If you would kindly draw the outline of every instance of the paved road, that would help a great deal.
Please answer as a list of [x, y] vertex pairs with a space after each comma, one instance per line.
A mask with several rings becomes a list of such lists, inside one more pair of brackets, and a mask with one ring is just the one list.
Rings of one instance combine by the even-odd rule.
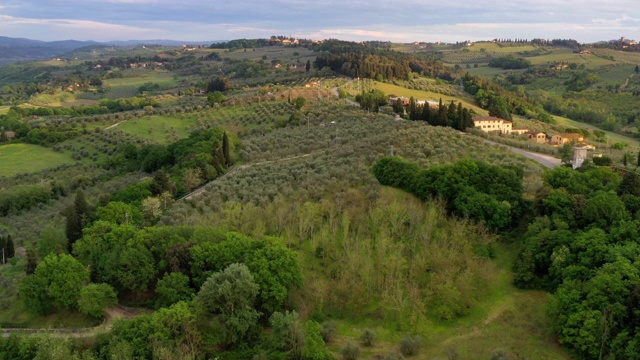
[[512, 151], [520, 154], [539, 163], [544, 166], [548, 168], [552, 168], [562, 165], [561, 160], [556, 158], [549, 155], [532, 152], [526, 151], [525, 150], [508, 146], [488, 140], [484, 140], [489, 144], [503, 146]]
[[[345, 98], [344, 100], [348, 103], [353, 106], [360, 106], [360, 104], [354, 101]], [[336, 97], [339, 97], [339, 94], [338, 87], [334, 87], [333, 89], [332, 87], [332, 91]], [[351, 84], [353, 81], [353, 79], [349, 79], [347, 84]]]
[[520, 154], [526, 157], [538, 162], [544, 166], [548, 168], [553, 168], [561, 165], [561, 160], [545, 154], [536, 153], [525, 151], [521, 149], [511, 147], [507, 147], [512, 151]]

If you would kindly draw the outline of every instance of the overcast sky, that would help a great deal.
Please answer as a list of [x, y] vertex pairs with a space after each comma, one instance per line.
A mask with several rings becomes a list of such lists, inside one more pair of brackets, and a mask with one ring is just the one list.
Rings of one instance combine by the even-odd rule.
[[99, 41], [160, 39], [201, 41], [267, 37], [274, 35], [292, 35], [296, 37], [315, 39], [335, 38], [347, 40], [386, 40], [402, 42], [423, 41], [440, 41], [489, 40], [495, 38], [572, 38], [584, 43], [623, 37], [640, 39], [640, 14], [637, 0], [515, 0], [508, 3], [495, 0], [452, 0], [444, 1], [422, 0], [386, 1], [380, 0], [194, 0], [0, 0], [0, 36], [21, 37], [42, 40], [95, 40]]

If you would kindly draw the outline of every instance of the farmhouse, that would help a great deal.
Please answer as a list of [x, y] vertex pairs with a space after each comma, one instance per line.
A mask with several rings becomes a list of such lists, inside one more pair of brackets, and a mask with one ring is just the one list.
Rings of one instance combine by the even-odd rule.
[[525, 134], [530, 131], [529, 130], [528, 128], [520, 127], [512, 127], [512, 134], [516, 134], [520, 135]]
[[549, 138], [549, 143], [552, 145], [563, 145], [567, 143], [580, 143], [584, 141], [584, 139], [582, 135], [575, 133], [562, 133], [564, 134], [551, 135]]
[[417, 106], [420, 107], [424, 106], [426, 103], [431, 108], [439, 108], [439, 102], [428, 100], [427, 101], [423, 100], [417, 100], [416, 103]]
[[544, 144], [546, 142], [547, 138], [546, 134], [542, 132], [538, 132], [530, 131], [525, 134], [528, 136], [529, 140], [535, 141], [535, 142]]
[[404, 106], [410, 105], [409, 104], [409, 99], [405, 97], [390, 97], [389, 100], [388, 104], [392, 106], [398, 101], [401, 101]]
[[503, 134], [511, 134], [512, 130], [512, 122], [506, 120], [491, 116], [482, 116], [480, 117], [474, 117], [473, 119], [475, 127], [480, 129], [486, 132], [499, 132]]
[[6, 131], [2, 134], [0, 134], [0, 139], [1, 141], [3, 137], [5, 140], [9, 140], [14, 139], [16, 135], [14, 131]]

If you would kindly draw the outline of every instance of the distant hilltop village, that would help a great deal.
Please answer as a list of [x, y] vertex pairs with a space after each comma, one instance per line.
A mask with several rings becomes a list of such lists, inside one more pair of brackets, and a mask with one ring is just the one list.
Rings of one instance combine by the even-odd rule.
[[534, 38], [530, 40], [528, 39], [517, 39], [497, 38], [490, 40], [483, 40], [473, 41], [467, 40], [459, 42], [442, 42], [438, 41], [434, 42], [416, 41], [409, 44], [416, 46], [420, 49], [425, 49], [430, 45], [450, 45], [462, 47], [469, 47], [475, 44], [489, 43], [508, 44], [535, 44], [543, 46], [561, 46], [579, 48], [586, 45], [603, 46], [611, 47], [621, 49], [626, 49], [640, 46], [638, 41], [632, 39], [628, 39], [624, 36], [619, 39], [615, 39], [607, 41], [602, 41], [591, 44], [581, 43], [572, 39], [550, 39]]

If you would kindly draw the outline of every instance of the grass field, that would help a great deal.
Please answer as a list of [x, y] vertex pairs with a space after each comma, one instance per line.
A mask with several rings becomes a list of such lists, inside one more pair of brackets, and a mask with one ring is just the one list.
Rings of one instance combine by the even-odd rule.
[[272, 60], [278, 60], [282, 62], [290, 63], [300, 59], [301, 64], [304, 64], [308, 60], [314, 61], [316, 57], [315, 53], [309, 49], [298, 47], [272, 46], [260, 48], [243, 50], [237, 50], [229, 52], [225, 51], [219, 53], [221, 58], [228, 58], [234, 60], [262, 60], [264, 55], [267, 58], [263, 61], [269, 62]]
[[0, 176], [11, 176], [20, 173], [26, 173], [35, 172], [44, 169], [58, 166], [64, 163], [74, 163], [73, 159], [67, 154], [55, 152], [52, 150], [38, 145], [22, 144], [10, 144], [0, 146]]
[[[596, 130], [602, 130], [591, 125], [572, 120], [564, 117], [557, 116], [553, 116], [553, 117], [559, 125], [563, 125], [569, 127], [574, 127], [584, 129], [591, 131]], [[607, 131], [605, 130], [606, 136], [610, 143], [621, 142], [626, 143], [634, 147], [640, 147], [640, 141], [626, 136]]]
[[[515, 288], [512, 284], [511, 265], [514, 259], [513, 254], [504, 245], [500, 245], [497, 250], [496, 262], [500, 270], [499, 278], [490, 295], [474, 306], [472, 313], [460, 319], [450, 322], [439, 322], [426, 318], [416, 332], [422, 339], [422, 346], [419, 353], [411, 359], [446, 359], [447, 351], [456, 350], [459, 359], [491, 359], [492, 352], [497, 349], [503, 349], [514, 359], [526, 354], [527, 359], [571, 359], [568, 355], [561, 349], [547, 333], [548, 321], [545, 311], [547, 300], [547, 294], [539, 291], [523, 291]], [[340, 350], [350, 341], [359, 344], [358, 337], [364, 329], [372, 329], [376, 334], [378, 340], [373, 347], [360, 346], [362, 358], [372, 358], [377, 355], [383, 356], [391, 351], [399, 352], [399, 343], [404, 333], [388, 326], [381, 326], [379, 320], [369, 320], [361, 323], [339, 321], [339, 338], [328, 346], [339, 359]]]
[[531, 45], [517, 44], [510, 45], [504, 44], [502, 46], [499, 44], [491, 42], [483, 42], [479, 43], [475, 43], [465, 48], [471, 51], [483, 51], [480, 49], [484, 49], [486, 51], [493, 52], [512, 53], [519, 52], [532, 51], [537, 49], [537, 47]]
[[187, 128], [195, 124], [197, 120], [193, 117], [186, 117], [182, 120], [180, 117], [160, 116], [154, 116], [139, 118], [120, 123], [116, 128], [125, 132], [133, 134], [157, 143], [168, 143], [174, 141], [178, 138], [186, 138], [189, 134]]
[[7, 113], [10, 107], [8, 106], [0, 106], [0, 115], [3, 115]]
[[109, 88], [105, 95], [108, 99], [115, 99], [135, 96], [138, 92], [139, 87], [147, 83], [152, 83], [164, 86], [177, 84], [173, 73], [165, 71], [156, 71], [140, 69], [131, 69], [122, 72], [125, 77], [105, 80], [103, 85]]
[[453, 100], [462, 102], [464, 106], [475, 110], [479, 114], [485, 114], [488, 112], [482, 109], [471, 102], [471, 99], [462, 99], [457, 97], [444, 95], [432, 92], [409, 89], [386, 83], [374, 82], [374, 87], [383, 91], [385, 94], [390, 95], [409, 97], [413, 96], [415, 99], [424, 100], [429, 100], [438, 101], [441, 97], [444, 103]]

